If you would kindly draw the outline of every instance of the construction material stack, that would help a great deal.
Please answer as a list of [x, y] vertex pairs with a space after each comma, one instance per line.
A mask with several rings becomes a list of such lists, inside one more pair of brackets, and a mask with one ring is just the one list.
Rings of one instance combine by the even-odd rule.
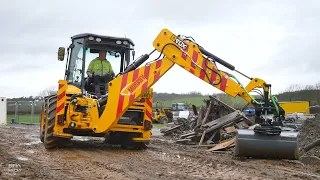
[[7, 101], [6, 97], [0, 97], [0, 125], [7, 125]]
[[[236, 156], [256, 157], [261, 158], [275, 158], [298, 159], [298, 147], [296, 133], [292, 128], [290, 131], [285, 131], [281, 134], [287, 136], [284, 140], [283, 136], [268, 136], [264, 142], [264, 136], [254, 135], [253, 129], [258, 125], [239, 110], [237, 110], [223, 102], [214, 96], [209, 96], [209, 99], [204, 99], [204, 105], [199, 108], [199, 111], [195, 111], [192, 116], [185, 118], [179, 118], [174, 125], [170, 125], [166, 128], [161, 129], [161, 132], [166, 136], [170, 136], [178, 143], [192, 145], [204, 146], [210, 148], [206, 151], [215, 151], [226, 150], [235, 147], [234, 150]], [[278, 141], [277, 147], [274, 147], [274, 143]], [[271, 142], [273, 146], [267, 143]]]

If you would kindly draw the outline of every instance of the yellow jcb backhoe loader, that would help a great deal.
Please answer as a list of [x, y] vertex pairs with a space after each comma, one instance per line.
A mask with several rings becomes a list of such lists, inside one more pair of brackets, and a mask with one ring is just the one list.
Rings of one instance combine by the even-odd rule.
[[152, 118], [153, 123], [160, 123], [160, 124], [172, 122], [173, 114], [172, 116], [171, 108], [166, 108], [162, 106], [164, 105], [160, 102], [156, 102], [156, 107], [153, 109]]
[[[93, 80], [85, 76], [89, 62], [98, 56], [100, 50], [107, 51], [107, 60], [112, 63], [120, 64], [120, 72], [124, 72], [125, 68], [129, 68], [130, 60], [134, 58], [134, 43], [131, 39], [91, 34], [79, 34], [71, 37], [71, 44], [67, 50], [67, 59], [64, 80], [60, 80], [57, 95], [45, 97], [45, 101], [42, 107], [41, 121], [40, 126], [40, 140], [43, 142], [46, 149], [51, 149], [56, 147], [61, 142], [74, 136], [90, 136], [105, 137], [107, 143], [112, 144], [118, 144], [125, 148], [145, 148], [145, 144], [148, 144], [151, 135], [152, 105], [152, 88], [148, 87], [143, 77], [147, 75], [137, 71], [133, 73], [122, 76], [118, 74], [116, 78], [108, 84], [100, 83], [100, 92], [105, 95], [99, 99], [96, 92], [93, 84]], [[65, 54], [65, 48], [60, 47], [58, 51], [58, 60], [63, 61]], [[139, 89], [136, 86], [144, 82], [143, 88]], [[113, 65], [113, 69], [118, 68]], [[105, 100], [109, 100], [107, 105]]]
[[[214, 55], [195, 42], [193, 38], [174, 34], [167, 29], [162, 29], [153, 42], [154, 50], [149, 54], [143, 55], [128, 66], [109, 82], [107, 92], [100, 98], [95, 97], [85, 89], [85, 71], [87, 49], [104, 50], [122, 52], [120, 57], [128, 58], [130, 48], [129, 45], [108, 37], [92, 35], [83, 35], [74, 37], [72, 41], [70, 60], [67, 67], [65, 79], [59, 81], [58, 95], [47, 97], [43, 107], [42, 120], [44, 127], [40, 130], [44, 135], [44, 143], [46, 148], [53, 148], [61, 138], [70, 138], [74, 135], [99, 136], [111, 135], [116, 132], [124, 137], [118, 139], [120, 144], [145, 143], [150, 139], [151, 120], [146, 118], [143, 105], [140, 119], [135, 116], [126, 116], [133, 124], [121, 125], [122, 116], [136, 107], [135, 100], [140, 99], [142, 95], [168, 71], [176, 64], [200, 79], [232, 97], [240, 96], [249, 103], [254, 105], [256, 115], [255, 122], [259, 125], [252, 129], [237, 129], [236, 156], [275, 158], [296, 159], [298, 155], [297, 150], [297, 132], [284, 126], [282, 122], [284, 118], [284, 112], [277, 102], [276, 98], [271, 93], [271, 85], [259, 78], [251, 78], [236, 70], [234, 66]], [[216, 62], [246, 77], [250, 80], [249, 84], [245, 87], [231, 74], [218, 69]], [[261, 99], [256, 99], [248, 93], [259, 87], [263, 92]], [[140, 67], [155, 51], [161, 52], [159, 57], [152, 61]], [[73, 66], [77, 60], [80, 64], [79, 70]], [[74, 74], [80, 72], [80, 77], [77, 81]], [[79, 49], [84, 49], [78, 58]]]

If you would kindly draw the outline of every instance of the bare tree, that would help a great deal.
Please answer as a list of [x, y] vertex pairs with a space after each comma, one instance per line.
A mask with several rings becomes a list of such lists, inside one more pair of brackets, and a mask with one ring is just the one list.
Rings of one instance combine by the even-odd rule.
[[187, 95], [196, 96], [202, 96], [201, 92], [195, 91], [191, 91], [187, 93]]
[[290, 85], [282, 91], [279, 93], [284, 95], [284, 99], [289, 100], [287, 101], [291, 101], [295, 99], [296, 97], [296, 96], [295, 92], [298, 91], [302, 90], [303, 88], [303, 86], [298, 84], [292, 84]]
[[286, 88], [285, 91], [286, 92], [293, 92], [298, 91], [303, 89], [302, 86], [303, 85], [296, 84], [292, 84]]
[[320, 90], [320, 81], [318, 81], [314, 86], [316, 90]]
[[320, 81], [319, 81], [314, 85], [316, 92], [317, 100], [316, 104], [320, 104]]
[[43, 97], [51, 95], [57, 94], [57, 92], [58, 88], [55, 86], [50, 86], [44, 89], [45, 90], [40, 91], [39, 96]]
[[316, 88], [312, 85], [306, 85], [304, 89], [305, 90], [314, 90]]

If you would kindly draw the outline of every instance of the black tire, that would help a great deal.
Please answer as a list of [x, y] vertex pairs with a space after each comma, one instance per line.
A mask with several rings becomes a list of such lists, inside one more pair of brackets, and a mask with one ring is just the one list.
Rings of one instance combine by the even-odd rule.
[[44, 135], [41, 131], [40, 133], [40, 140], [43, 144], [44, 140]]
[[40, 117], [40, 131], [39, 129], [40, 135], [39, 134], [40, 138], [40, 140], [43, 144], [44, 140], [44, 131], [45, 125], [44, 127], [45, 123], [45, 118], [46, 120], [45, 113], [46, 115], [45, 103], [43, 103], [42, 108], [41, 114]]
[[159, 123], [161, 124], [165, 124], [163, 123], [168, 122], [168, 119], [166, 117], [162, 116], [159, 118]]
[[44, 144], [45, 148], [48, 149], [53, 149], [57, 147], [59, 138], [53, 135], [54, 131], [56, 111], [56, 101], [57, 96], [55, 95], [53, 96], [51, 96], [47, 98], [45, 104], [45, 108], [47, 111], [48, 117], [44, 120], [48, 121], [45, 123]]
[[121, 148], [129, 150], [142, 150], [147, 149], [147, 145], [145, 143], [141, 142], [133, 142], [131, 143], [121, 144]]

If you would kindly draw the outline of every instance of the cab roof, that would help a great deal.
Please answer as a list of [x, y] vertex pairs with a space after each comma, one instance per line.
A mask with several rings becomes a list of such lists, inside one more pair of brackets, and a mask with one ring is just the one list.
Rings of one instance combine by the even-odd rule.
[[92, 36], [96, 38], [98, 38], [99, 36], [99, 38], [107, 40], [107, 39], [116, 41], [117, 40], [123, 41], [127, 41], [133, 46], [135, 46], [134, 42], [129, 38], [121, 37], [107, 36], [101, 35], [90, 33], [80, 33], [82, 34], [77, 34], [71, 37], [71, 39], [75, 39], [88, 37]]

